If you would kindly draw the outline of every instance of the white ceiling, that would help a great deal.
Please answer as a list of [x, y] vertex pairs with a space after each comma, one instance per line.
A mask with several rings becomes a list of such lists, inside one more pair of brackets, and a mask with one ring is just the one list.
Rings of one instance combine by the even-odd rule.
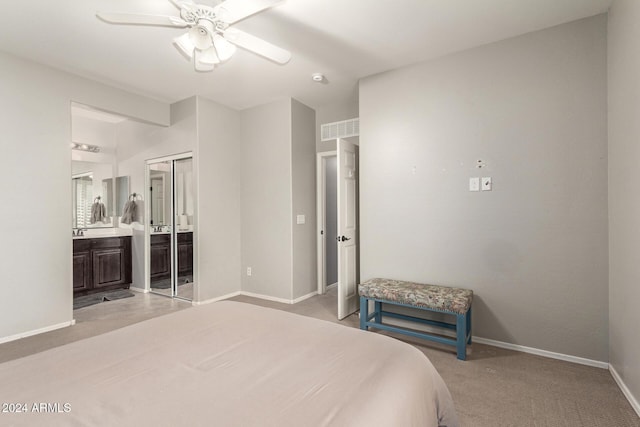
[[[276, 7], [238, 23], [237, 27], [291, 51], [293, 56], [287, 65], [278, 65], [240, 49], [231, 60], [209, 73], [197, 73], [172, 45], [172, 39], [185, 30], [144, 26], [122, 26], [106, 24], [95, 17], [95, 11], [108, 11], [178, 15], [177, 9], [166, 0], [20, 0], [6, 3], [0, 17], [0, 50], [165, 101], [173, 102], [195, 95], [200, 95], [239, 110], [287, 96], [291, 96], [314, 108], [341, 101], [353, 95], [359, 78], [484, 44], [601, 13], [606, 12], [612, 0], [288, 0]], [[329, 81], [325, 85], [312, 82], [311, 73], [323, 72]], [[201, 0], [202, 4], [212, 5], [212, 0]]]

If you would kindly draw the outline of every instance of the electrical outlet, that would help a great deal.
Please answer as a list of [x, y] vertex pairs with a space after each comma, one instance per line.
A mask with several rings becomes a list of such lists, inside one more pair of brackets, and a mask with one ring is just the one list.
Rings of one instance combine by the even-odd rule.
[[252, 276], [252, 269], [251, 267], [247, 267], [247, 276]]

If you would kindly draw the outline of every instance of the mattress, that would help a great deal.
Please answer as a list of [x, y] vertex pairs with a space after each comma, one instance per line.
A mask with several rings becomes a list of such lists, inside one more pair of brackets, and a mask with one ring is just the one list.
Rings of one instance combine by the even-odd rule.
[[0, 425], [32, 426], [280, 426], [459, 426], [450, 394], [442, 379], [425, 355], [414, 347], [391, 338], [320, 320], [238, 302], [220, 302], [184, 310], [16, 360], [0, 364]]

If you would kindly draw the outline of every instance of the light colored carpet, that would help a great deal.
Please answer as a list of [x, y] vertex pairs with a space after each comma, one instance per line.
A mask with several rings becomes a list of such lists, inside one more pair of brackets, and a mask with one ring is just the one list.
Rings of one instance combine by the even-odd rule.
[[[397, 337], [415, 346], [427, 355], [444, 378], [453, 397], [463, 427], [517, 427], [521, 426], [542, 427], [640, 427], [640, 421], [607, 370], [583, 366], [474, 343], [467, 361], [458, 361], [452, 348], [422, 343], [403, 336]], [[73, 311], [77, 323], [74, 327], [57, 330], [0, 345], [0, 362], [10, 360], [123, 327], [147, 319], [190, 307], [189, 303], [156, 295], [140, 294], [135, 297], [103, 303]], [[236, 297], [231, 299], [309, 316], [357, 328], [358, 316], [351, 316], [341, 322], [336, 319], [337, 299], [334, 288], [328, 294], [314, 297], [294, 305], [283, 304], [247, 297]]]
[[135, 297], [106, 302], [78, 309], [73, 311], [73, 316], [76, 321], [76, 325], [0, 344], [0, 363], [43, 351], [69, 343], [101, 334], [155, 317], [167, 314], [171, 312], [192, 307], [191, 303], [158, 295], [139, 293], [135, 292]]
[[[427, 355], [446, 382], [452, 394], [462, 427], [514, 427], [518, 426], [545, 427], [640, 427], [640, 420], [606, 369], [585, 366], [480, 344], [473, 344], [467, 361], [457, 361], [453, 347], [425, 344], [406, 336], [388, 334], [413, 345]], [[342, 324], [355, 328], [359, 327], [358, 317], [353, 315], [340, 322], [337, 318], [337, 297], [335, 288], [324, 295], [314, 297], [294, 305], [283, 304], [242, 296], [232, 298], [232, 300], [261, 305]]]

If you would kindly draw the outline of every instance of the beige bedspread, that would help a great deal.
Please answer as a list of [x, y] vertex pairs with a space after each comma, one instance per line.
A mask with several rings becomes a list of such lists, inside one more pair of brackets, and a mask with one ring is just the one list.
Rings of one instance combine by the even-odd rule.
[[[388, 337], [298, 315], [236, 302], [221, 302], [181, 311], [0, 365], [0, 425], [133, 426], [458, 426], [450, 395], [443, 381], [428, 359], [414, 347]], [[15, 413], [19, 405], [25, 412]]]

